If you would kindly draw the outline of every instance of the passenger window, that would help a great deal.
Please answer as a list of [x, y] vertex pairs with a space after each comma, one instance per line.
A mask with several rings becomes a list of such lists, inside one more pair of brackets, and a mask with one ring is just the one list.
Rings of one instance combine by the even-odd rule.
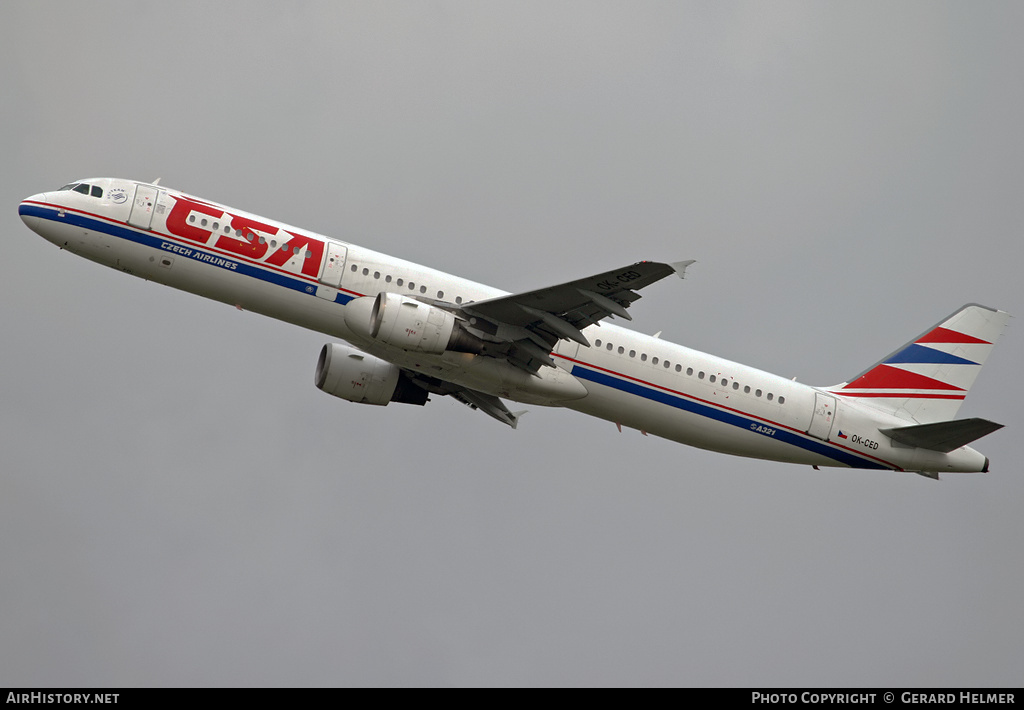
[[711, 375], [709, 378], [709, 382], [711, 383], [715, 383], [716, 381], [716, 377], [715, 375]]
[[744, 386], [744, 393], [748, 394], [752, 391], [751, 390], [750, 386]]
[[636, 357], [636, 351], [634, 350], [630, 350], [629, 353], [629, 357], [634, 358]]
[[738, 382], [737, 382], [734, 380], [732, 384], [732, 388], [735, 390], [738, 390], [739, 388]]
[[455, 301], [457, 305], [458, 304], [461, 304], [463, 299], [462, 298], [461, 296], [457, 296]]
[[641, 361], [647, 362], [646, 361], [648, 356], [644, 353], [645, 354], [641, 354]]
[[611, 351], [613, 347], [613, 346], [610, 342], [608, 343], [607, 344], [606, 349], [609, 351]]
[[374, 274], [374, 279], [379, 279], [380, 277], [380, 273], [379, 271], [375, 271]]
[[[351, 267], [351, 271], [354, 272], [355, 272], [358, 270], [358, 266], [354, 264]], [[262, 244], [262, 240], [261, 238], [261, 242]]]
[[781, 405], [785, 403], [785, 399], [784, 396], [779, 396], [778, 401], [779, 404]]
[[442, 291], [438, 291], [437, 294], [437, 298], [439, 299], [443, 299], [444, 297], [444, 292]]
[[597, 347], [601, 347], [602, 345], [602, 340], [598, 339], [596, 341], [595, 339], [595, 344]]
[[652, 360], [652, 364], [657, 365], [659, 361], [659, 358], [657, 357], [653, 357]]
[[768, 393], [766, 398], [767, 398], [768, 401], [772, 401], [773, 399], [773, 395], [772, 393]]
[[618, 349], [618, 354], [622, 355], [623, 353], [624, 355], [625, 350], [623, 346], [619, 346]]
[[688, 367], [686, 371], [686, 373], [688, 376], [692, 376], [694, 372], [692, 367]]
[[370, 273], [369, 272], [368, 268], [363, 268], [362, 273], [365, 277], [366, 276]]
[[396, 285], [398, 286], [402, 286], [404, 282], [405, 281], [401, 278], [400, 278], [396, 280]]
[[758, 389], [756, 390], [755, 391], [755, 396], [757, 397], [761, 397], [762, 395], [762, 390]]
[[425, 293], [427, 289], [426, 288], [425, 286], [421, 286], [420, 288], [420, 292], [423, 293]]
[[698, 379], [699, 379], [703, 380], [705, 376], [705, 373], [702, 371], [701, 370], [698, 374]]
[[386, 275], [385, 278], [385, 282], [387, 283], [391, 283], [392, 279], [392, 276], [390, 275]]

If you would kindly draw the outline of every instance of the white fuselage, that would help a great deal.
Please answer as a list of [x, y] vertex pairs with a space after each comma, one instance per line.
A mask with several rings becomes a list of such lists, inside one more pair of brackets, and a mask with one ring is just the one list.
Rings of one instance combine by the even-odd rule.
[[305, 327], [346, 341], [400, 367], [495, 396], [533, 404], [564, 407], [685, 444], [737, 455], [810, 465], [943, 472], [987, 470], [986, 457], [966, 446], [948, 454], [900, 445], [879, 432], [880, 428], [913, 424], [866, 404], [607, 323], [584, 330], [591, 347], [561, 339], [552, 354], [557, 366], [532, 375], [499, 359], [466, 353], [418, 354], [358, 338], [346, 324], [345, 309], [351, 300], [385, 291], [461, 304], [504, 295], [502, 291], [449, 274], [162, 187], [118, 179], [89, 180], [103, 189], [101, 198], [68, 190], [34, 195], [21, 203], [20, 214], [29, 227], [57, 246], [118, 270]]

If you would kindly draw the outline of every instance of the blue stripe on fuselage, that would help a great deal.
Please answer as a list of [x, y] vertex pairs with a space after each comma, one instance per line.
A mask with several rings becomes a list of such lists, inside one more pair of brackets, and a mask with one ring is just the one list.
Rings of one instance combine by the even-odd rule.
[[[163, 252], [172, 253], [162, 248], [162, 244], [169, 242], [193, 250], [194, 254], [188, 257], [227, 270], [310, 295], [315, 294], [316, 284], [271, 270], [255, 266], [234, 256], [224, 255], [204, 249], [197, 243], [179, 241], [177, 238], [155, 232], [141, 231], [118, 224], [114, 224], [64, 208], [66, 214], [62, 217], [57, 217], [57, 207], [45, 207], [22, 203], [19, 207], [19, 215], [37, 217], [60, 223], [81, 227], [156, 249]], [[231, 268], [197, 258], [197, 254], [234, 263], [236, 268]], [[339, 291], [335, 298], [335, 302], [345, 304], [355, 297]]]
[[[718, 421], [749, 431], [752, 425], [759, 425], [763, 422], [728, 411], [725, 411], [682, 396], [632, 381], [623, 379], [573, 363], [572, 374], [577, 377]], [[803, 437], [793, 432], [783, 429], [778, 425], [772, 425], [773, 433], [764, 435], [808, 451], [819, 454], [854, 468], [862, 468], [888, 470], [892, 468], [833, 447], [823, 442]]]

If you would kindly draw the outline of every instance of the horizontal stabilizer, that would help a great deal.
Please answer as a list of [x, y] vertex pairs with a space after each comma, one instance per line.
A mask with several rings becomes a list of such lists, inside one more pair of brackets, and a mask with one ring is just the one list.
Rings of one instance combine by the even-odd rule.
[[1003, 427], [1003, 425], [979, 418], [945, 421], [919, 425], [883, 429], [879, 430], [899, 443], [945, 453], [955, 450]]

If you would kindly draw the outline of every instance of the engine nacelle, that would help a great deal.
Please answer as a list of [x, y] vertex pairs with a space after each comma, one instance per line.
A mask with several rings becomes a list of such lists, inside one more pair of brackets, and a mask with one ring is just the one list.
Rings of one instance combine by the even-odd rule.
[[321, 351], [315, 371], [315, 383], [318, 388], [331, 395], [354, 402], [378, 405], [386, 405], [392, 401], [422, 405], [426, 403], [428, 395], [427, 391], [417, 386], [395, 365], [346, 345], [333, 343], [325, 345]]
[[484, 345], [482, 341], [466, 331], [453, 314], [445, 310], [396, 293], [382, 292], [375, 297], [368, 296], [355, 299], [345, 306], [345, 323], [358, 336], [409, 351], [438, 354], [448, 351], [481, 353]]

